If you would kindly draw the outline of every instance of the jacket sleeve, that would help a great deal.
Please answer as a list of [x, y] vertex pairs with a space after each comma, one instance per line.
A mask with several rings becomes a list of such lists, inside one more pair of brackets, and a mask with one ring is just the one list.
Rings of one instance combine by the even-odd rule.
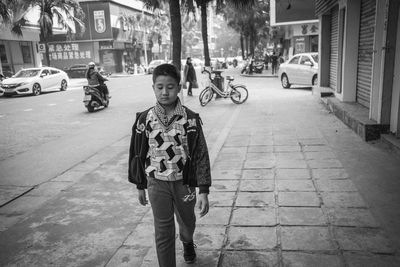
[[138, 113], [136, 120], [132, 128], [132, 133], [129, 152], [128, 173], [128, 178], [129, 182], [136, 184], [137, 189], [143, 189], [147, 188], [147, 180], [144, 167], [144, 163], [145, 157], [144, 151], [140, 151], [149, 144], [140, 144], [147, 138], [144, 138], [145, 132], [143, 129], [139, 129], [138, 125], [139, 123], [140, 113]]
[[201, 120], [199, 117], [198, 122], [198, 126], [199, 130], [195, 157], [196, 171], [197, 183], [199, 187], [199, 193], [209, 193], [209, 188], [211, 185], [211, 172], [210, 161], [206, 141], [203, 132], [201, 124]]

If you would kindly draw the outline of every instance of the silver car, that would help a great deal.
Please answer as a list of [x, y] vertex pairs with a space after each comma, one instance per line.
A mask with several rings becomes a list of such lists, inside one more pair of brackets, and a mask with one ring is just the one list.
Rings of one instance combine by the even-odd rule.
[[4, 96], [20, 95], [31, 94], [35, 96], [46, 90], [59, 90], [64, 91], [67, 89], [69, 81], [68, 75], [63, 71], [56, 68], [50, 67], [40, 67], [36, 68], [29, 68], [20, 70], [16, 74], [9, 78], [5, 79], [1, 82], [0, 91], [4, 92]]
[[283, 63], [279, 66], [278, 76], [281, 80], [282, 88], [289, 88], [292, 84], [313, 86], [317, 84], [318, 74], [318, 53], [314, 52], [315, 53], [303, 53], [297, 54], [293, 56], [287, 61]]

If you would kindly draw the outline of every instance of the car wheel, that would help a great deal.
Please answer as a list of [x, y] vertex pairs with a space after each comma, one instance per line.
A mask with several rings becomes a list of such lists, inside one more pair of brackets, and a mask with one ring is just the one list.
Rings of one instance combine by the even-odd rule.
[[315, 86], [317, 85], [318, 81], [318, 76], [316, 75], [314, 75], [312, 79], [312, 85]]
[[68, 85], [66, 80], [63, 79], [61, 83], [61, 85], [60, 90], [63, 91], [67, 90]]
[[281, 83], [283, 88], [290, 88], [291, 84], [290, 86], [289, 80], [286, 74], [282, 74], [281, 79]]
[[32, 88], [32, 95], [36, 96], [40, 95], [41, 91], [41, 87], [40, 84], [36, 83], [35, 83]]

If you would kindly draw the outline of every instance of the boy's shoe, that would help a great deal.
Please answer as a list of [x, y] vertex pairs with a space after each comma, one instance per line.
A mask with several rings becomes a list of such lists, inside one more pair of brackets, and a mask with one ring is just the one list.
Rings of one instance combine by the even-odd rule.
[[187, 242], [189, 243], [183, 242], [184, 254], [184, 259], [186, 263], [191, 264], [189, 263], [194, 263], [196, 258], [196, 254], [195, 249], [196, 245], [192, 242]]
[[188, 92], [188, 96], [192, 96], [192, 92]]

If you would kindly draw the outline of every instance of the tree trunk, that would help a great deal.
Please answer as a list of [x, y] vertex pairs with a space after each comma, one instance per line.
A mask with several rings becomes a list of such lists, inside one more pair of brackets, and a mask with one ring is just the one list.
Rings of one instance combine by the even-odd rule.
[[208, 38], [207, 19], [207, 5], [204, 0], [203, 3], [201, 5], [201, 20], [202, 34], [203, 44], [204, 54], [205, 66], [210, 67], [210, 59], [208, 42]]
[[241, 47], [242, 59], [245, 59], [245, 53], [244, 48], [245, 50], [244, 43], [243, 35], [244, 34], [240, 33], [240, 43]]
[[172, 43], [173, 41], [172, 55], [173, 65], [175, 65], [180, 71], [181, 67], [181, 42], [182, 28], [181, 23], [180, 4], [178, 0], [170, 0], [172, 1], [169, 1], [170, 17], [171, 21]]

